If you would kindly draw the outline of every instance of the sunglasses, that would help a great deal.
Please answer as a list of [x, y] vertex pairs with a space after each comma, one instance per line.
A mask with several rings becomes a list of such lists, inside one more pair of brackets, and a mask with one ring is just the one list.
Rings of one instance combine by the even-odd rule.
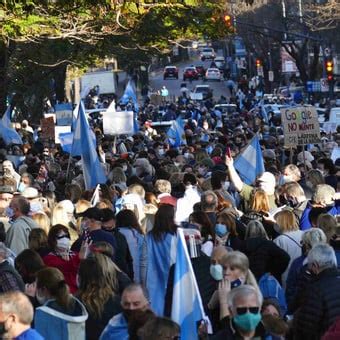
[[237, 310], [236, 311], [238, 315], [242, 315], [247, 313], [247, 311], [248, 311], [253, 314], [255, 314], [259, 313], [260, 308], [258, 307], [239, 307], [235, 309]]
[[57, 236], [56, 239], [60, 239], [65, 238], [65, 237], [70, 239], [70, 235], [68, 234], [62, 234], [64, 235]]

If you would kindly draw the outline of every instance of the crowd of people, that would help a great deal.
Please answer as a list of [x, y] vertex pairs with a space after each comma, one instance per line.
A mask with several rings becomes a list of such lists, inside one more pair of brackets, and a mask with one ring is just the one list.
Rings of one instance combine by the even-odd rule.
[[[16, 123], [16, 129], [23, 139], [23, 145], [6, 144], [0, 140], [0, 335], [6, 339], [122, 339], [182, 339], [180, 325], [172, 319], [173, 304], [183, 303], [173, 300], [176, 258], [177, 229], [182, 227], [205, 314], [210, 321], [197, 322], [198, 337], [203, 339], [334, 339], [339, 336], [340, 298], [340, 229], [338, 219], [340, 209], [339, 190], [339, 159], [331, 160], [332, 151], [340, 142], [340, 131], [328, 134], [322, 132], [320, 143], [308, 147], [285, 148], [283, 132], [277, 119], [269, 122], [259, 115], [248, 113], [253, 105], [252, 99], [236, 97], [237, 111], [226, 115], [212, 110], [215, 102], [209, 99], [197, 105], [184, 95], [177, 103], [162, 103], [161, 109], [147, 101], [139, 113], [140, 131], [132, 136], [121, 136], [115, 139], [103, 134], [99, 116], [89, 118], [96, 137], [98, 155], [108, 180], [94, 188], [85, 188], [81, 157], [70, 157], [60, 146], [41, 139], [41, 130], [35, 136], [28, 122]], [[250, 186], [244, 182], [234, 165], [234, 160], [244, 149], [256, 133], [259, 137], [265, 169]], [[166, 130], [153, 127], [152, 120], [158, 120], [160, 114], [168, 120], [181, 116], [185, 122], [181, 145], [172, 146]]]

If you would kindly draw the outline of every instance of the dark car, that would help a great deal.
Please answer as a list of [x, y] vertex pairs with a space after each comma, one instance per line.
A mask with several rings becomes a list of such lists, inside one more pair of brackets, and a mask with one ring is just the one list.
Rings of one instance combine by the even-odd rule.
[[198, 73], [195, 67], [186, 67], [183, 73], [183, 81], [188, 80], [186, 79], [193, 80], [197, 80], [198, 78]]
[[196, 65], [196, 70], [198, 74], [198, 75], [200, 78], [204, 78], [205, 76], [206, 70], [203, 65], [198, 65], [197, 67]]
[[172, 78], [178, 79], [178, 68], [175, 66], [166, 66], [164, 69], [163, 75], [163, 79]]

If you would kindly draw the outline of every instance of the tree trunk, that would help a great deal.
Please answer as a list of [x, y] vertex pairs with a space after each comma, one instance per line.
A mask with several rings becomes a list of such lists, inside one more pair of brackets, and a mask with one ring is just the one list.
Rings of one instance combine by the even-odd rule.
[[59, 102], [64, 102], [66, 98], [65, 88], [66, 74], [67, 66], [68, 65], [64, 64], [63, 65], [57, 68], [54, 72], [53, 77], [54, 75], [55, 84], [56, 100]]
[[14, 43], [12, 43], [6, 44], [5, 42], [1, 41], [0, 42], [0, 96], [0, 115], [1, 115], [5, 112], [7, 104], [7, 100], [9, 83], [9, 62], [10, 56], [14, 48]]

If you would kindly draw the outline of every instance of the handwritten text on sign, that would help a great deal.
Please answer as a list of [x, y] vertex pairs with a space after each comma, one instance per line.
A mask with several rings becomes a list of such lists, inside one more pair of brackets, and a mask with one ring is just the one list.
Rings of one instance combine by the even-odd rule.
[[291, 108], [281, 108], [281, 115], [284, 132], [284, 142], [285, 146], [292, 147], [299, 145], [312, 144], [320, 142], [320, 129], [319, 125], [317, 112], [314, 107], [295, 107]]

